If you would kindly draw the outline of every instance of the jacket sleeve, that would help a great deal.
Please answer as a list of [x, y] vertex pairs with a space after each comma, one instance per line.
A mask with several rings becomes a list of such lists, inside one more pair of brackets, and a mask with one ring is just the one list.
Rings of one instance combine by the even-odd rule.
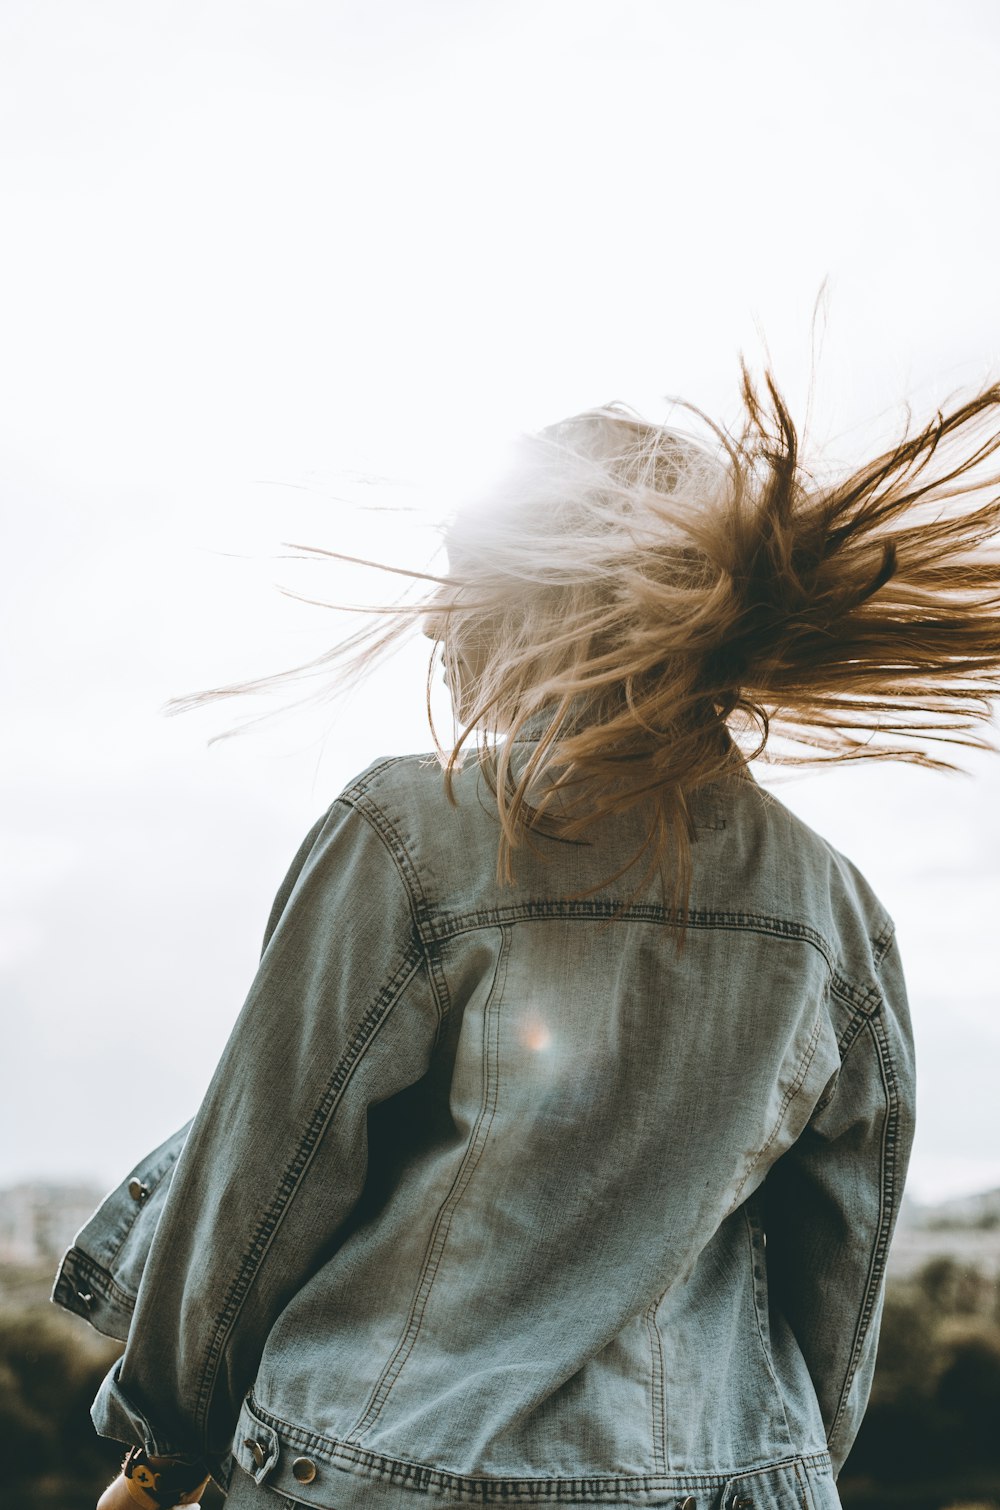
[[92, 1410], [100, 1434], [143, 1446], [151, 1453], [220, 1461], [227, 1455], [239, 1411], [272, 1326], [283, 1308], [337, 1246], [367, 1178], [367, 1110], [423, 1077], [439, 1027], [436, 1006], [407, 888], [384, 842], [366, 818], [341, 798], [303, 846], [274, 906], [261, 962], [249, 995], [180, 1154], [143, 1270], [124, 1356], [106, 1378]]
[[768, 1174], [764, 1189], [769, 1294], [791, 1326], [815, 1386], [835, 1475], [839, 1474], [857, 1434], [870, 1394], [884, 1293], [886, 1257], [899, 1209], [913, 1135], [914, 1063], [905, 985], [895, 943], [891, 941], [877, 971], [881, 993], [871, 1010], [855, 1011], [841, 1036], [841, 1069], [801, 1137]]

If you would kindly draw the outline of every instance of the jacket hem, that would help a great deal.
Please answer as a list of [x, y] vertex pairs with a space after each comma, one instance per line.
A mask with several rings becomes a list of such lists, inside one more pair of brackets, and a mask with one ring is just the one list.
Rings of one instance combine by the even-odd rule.
[[[336, 1505], [341, 1510], [385, 1510], [412, 1505], [414, 1492], [456, 1504], [537, 1503], [625, 1505], [648, 1495], [654, 1502], [665, 1493], [698, 1490], [715, 1493], [764, 1475], [801, 1472], [833, 1481], [829, 1452], [822, 1450], [713, 1470], [676, 1470], [646, 1474], [557, 1477], [461, 1474], [419, 1462], [386, 1456], [357, 1444], [321, 1435], [295, 1426], [268, 1412], [250, 1395], [244, 1402], [235, 1435], [234, 1462], [255, 1480], [308, 1506]], [[315, 1478], [305, 1483], [294, 1475], [293, 1464], [309, 1458]]]

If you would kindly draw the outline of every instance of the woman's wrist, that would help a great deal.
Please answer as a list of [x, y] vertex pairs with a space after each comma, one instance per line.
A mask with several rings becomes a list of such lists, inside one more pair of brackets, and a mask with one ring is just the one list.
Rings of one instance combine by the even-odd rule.
[[208, 1474], [203, 1464], [182, 1459], [151, 1455], [141, 1448], [135, 1447], [128, 1452], [119, 1475], [99, 1501], [98, 1510], [164, 1510], [197, 1503], [208, 1482]]

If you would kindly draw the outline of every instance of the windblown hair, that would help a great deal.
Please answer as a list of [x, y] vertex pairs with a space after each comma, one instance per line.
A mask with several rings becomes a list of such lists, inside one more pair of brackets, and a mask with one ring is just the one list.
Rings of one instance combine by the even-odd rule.
[[743, 425], [735, 435], [710, 425], [708, 440], [646, 422], [616, 405], [586, 412], [527, 438], [512, 476], [498, 496], [462, 513], [446, 531], [450, 570], [432, 582], [434, 594], [378, 612], [375, 624], [312, 663], [272, 678], [175, 700], [174, 709], [205, 699], [264, 689], [298, 677], [364, 671], [422, 616], [428, 615], [448, 672], [459, 727], [450, 750], [435, 740], [448, 786], [473, 734], [496, 794], [501, 830], [497, 873], [510, 877], [512, 852], [532, 828], [556, 821], [567, 836], [581, 835], [595, 822], [645, 805], [650, 817], [644, 853], [652, 867], [671, 856], [674, 901], [682, 913], [690, 885], [691, 798], [710, 782], [745, 778], [747, 759], [808, 763], [879, 758], [949, 767], [944, 746], [991, 746], [985, 728], [1000, 690], [1000, 384], [959, 405], [848, 475], [821, 482], [802, 466], [794, 421], [769, 373], [760, 392], [743, 367]]

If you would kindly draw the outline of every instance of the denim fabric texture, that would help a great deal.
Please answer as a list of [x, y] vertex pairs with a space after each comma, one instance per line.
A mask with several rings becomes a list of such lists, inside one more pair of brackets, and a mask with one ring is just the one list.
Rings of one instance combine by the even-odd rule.
[[157, 1453], [206, 1457], [239, 1506], [299, 1504], [330, 1510], [402, 1510], [419, 1502], [718, 1507], [838, 1506], [835, 1482], [869, 1397], [889, 1246], [913, 1133], [913, 1058], [903, 979], [889, 918], [857, 870], [748, 776], [715, 785], [696, 799], [690, 924], [681, 950], [660, 879], [642, 880], [643, 864], [613, 881], [643, 836], [643, 814], [595, 826], [585, 842], [538, 834], [515, 854], [515, 883], [497, 883], [497, 808], [475, 761], [458, 778], [451, 806], [435, 762], [410, 756], [378, 762], [348, 787], [306, 838], [275, 901], [256, 978], [198, 1115], [109, 1196], [62, 1263], [54, 1298], [128, 1344], [93, 1406], [99, 1432]]

